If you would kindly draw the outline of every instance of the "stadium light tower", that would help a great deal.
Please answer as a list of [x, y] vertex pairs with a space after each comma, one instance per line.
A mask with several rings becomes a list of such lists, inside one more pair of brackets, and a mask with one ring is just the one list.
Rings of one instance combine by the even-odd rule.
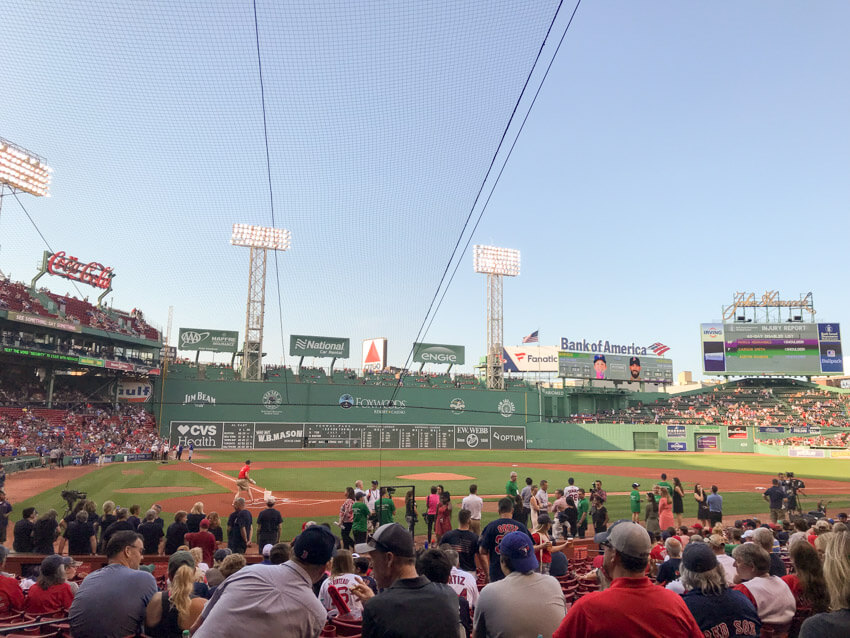
[[39, 197], [48, 195], [51, 169], [42, 158], [0, 137], [0, 211], [2, 211], [3, 198], [7, 188], [13, 193], [20, 191]]
[[474, 245], [474, 272], [487, 275], [487, 357], [486, 380], [488, 389], [504, 389], [504, 375], [502, 357], [503, 335], [503, 276], [516, 277], [520, 272], [520, 254], [519, 250], [480, 245]]
[[291, 244], [291, 234], [288, 230], [234, 223], [230, 245], [250, 247], [249, 286], [246, 313], [246, 322], [242, 368], [242, 378], [260, 380], [262, 376], [262, 355], [267, 254], [269, 250], [287, 251]]

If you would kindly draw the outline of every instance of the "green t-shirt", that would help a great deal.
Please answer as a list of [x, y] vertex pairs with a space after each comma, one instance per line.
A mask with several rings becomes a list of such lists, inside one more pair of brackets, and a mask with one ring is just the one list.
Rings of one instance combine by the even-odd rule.
[[391, 498], [381, 498], [375, 505], [375, 511], [379, 512], [380, 520], [380, 524], [388, 524], [393, 522], [393, 517], [396, 508]]
[[630, 505], [632, 513], [640, 513], [640, 506], [641, 496], [639, 490], [633, 490], [630, 494]]
[[363, 502], [355, 502], [353, 505], [353, 520], [352, 531], [359, 532], [367, 532], [367, 521], [369, 514], [368, 506]]
[[[588, 513], [589, 509], [589, 501], [586, 497], [580, 500], [577, 507], [578, 511], [578, 521], [580, 525], [581, 523], [582, 515]], [[585, 523], [588, 521], [585, 519]]]
[[506, 485], [506, 496], [513, 498], [517, 496], [519, 492], [518, 491], [518, 484], [514, 481], [509, 481]]
[[666, 481], [662, 481], [656, 484], [660, 487], [666, 488], [668, 492], [668, 494], [671, 500], [672, 500], [673, 490], [672, 486], [667, 482]]

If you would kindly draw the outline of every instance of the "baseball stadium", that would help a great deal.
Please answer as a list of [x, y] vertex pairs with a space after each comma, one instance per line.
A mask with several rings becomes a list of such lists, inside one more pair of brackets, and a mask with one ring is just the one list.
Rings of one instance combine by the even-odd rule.
[[[0, 27], [0, 51], [20, 59], [0, 131], [0, 172], [0, 636], [223, 636], [238, 630], [280, 636], [765, 636], [775, 638], [850, 635], [850, 592], [835, 580], [848, 564], [850, 496], [850, 375], [845, 374], [840, 325], [846, 307], [844, 281], [778, 264], [771, 283], [817, 290], [792, 294], [728, 291], [762, 282], [731, 267], [697, 292], [690, 274], [679, 299], [660, 300], [657, 280], [583, 267], [594, 259], [550, 214], [541, 214], [531, 236], [512, 212], [487, 225], [502, 188], [518, 142], [542, 139], [523, 129], [550, 85], [583, 14], [601, 11], [550, 1], [522, 12], [510, 3], [429, 3], [413, 8], [254, 2], [178, 8], [167, 3], [110, 12], [90, 2], [78, 12], [14, 2], [9, 26]], [[646, 625], [622, 588], [645, 586], [642, 601], [660, 617]], [[49, 109], [24, 78], [50, 67]], [[498, 611], [527, 587], [531, 620]], [[704, 246], [691, 227], [678, 236], [682, 259]], [[435, 625], [405, 615], [415, 587], [422, 589], [421, 610]], [[617, 294], [654, 320], [621, 314]], [[22, 54], [32, 38], [51, 42], [48, 53]], [[672, 231], [649, 215], [646, 239]], [[253, 589], [272, 592], [266, 605], [243, 600]], [[80, 68], [97, 78], [104, 95], [87, 85]], [[542, 250], [540, 231], [564, 243]], [[98, 606], [116, 610], [108, 624], [99, 617]], [[660, 254], [647, 240], [638, 252]], [[63, 20], [81, 35], [76, 46]]]

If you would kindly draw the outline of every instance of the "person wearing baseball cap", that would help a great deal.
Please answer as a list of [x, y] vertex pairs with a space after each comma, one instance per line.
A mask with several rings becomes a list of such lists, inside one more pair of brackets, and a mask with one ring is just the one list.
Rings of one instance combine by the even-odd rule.
[[641, 526], [629, 520], [619, 520], [604, 533], [594, 535], [594, 541], [604, 550], [603, 570], [613, 581], [607, 590], [577, 599], [552, 638], [565, 638], [575, 636], [586, 636], [619, 638], [623, 636], [653, 636], [662, 634], [671, 638], [703, 638], [703, 633], [680, 596], [669, 590], [655, 586], [645, 574], [651, 549], [651, 542], [648, 532]]
[[632, 490], [630, 493], [630, 509], [632, 522], [636, 523], [640, 523], [641, 501], [641, 496], [638, 490], [640, 484], [636, 482], [632, 482]]
[[683, 596], [684, 601], [702, 631], [711, 636], [760, 636], [761, 622], [753, 604], [743, 593], [728, 588], [723, 568], [717, 560], [717, 556], [708, 543], [689, 543], [684, 550], [680, 569], [682, 585], [686, 592]]
[[372, 574], [381, 590], [381, 594], [375, 595], [363, 579], [348, 590], [364, 603], [362, 615], [362, 636], [392, 636], [396, 638], [438, 638], [458, 636], [461, 628], [457, 595], [448, 585], [432, 582], [424, 576], [418, 575], [415, 565], [415, 553], [413, 539], [408, 530], [398, 523], [390, 523], [379, 527], [365, 542], [355, 545], [355, 552], [361, 555], [368, 554], [372, 561], [373, 569]]
[[190, 598], [194, 582], [196, 563], [191, 553], [184, 550], [178, 550], [169, 557], [168, 566], [169, 591], [154, 594], [147, 606], [145, 622], [146, 632], [153, 636], [167, 635], [176, 630], [180, 633], [190, 628], [200, 615], [205, 605], [204, 598]]
[[641, 372], [641, 365], [640, 360], [637, 356], [632, 356], [629, 360], [629, 365], [630, 377], [632, 381], [639, 381]]
[[607, 363], [605, 356], [602, 354], [596, 354], [593, 359], [593, 365], [596, 379], [606, 379]]
[[202, 550], [203, 556], [203, 562], [212, 567], [214, 560], [214, 555], [217, 550], [217, 545], [215, 537], [209, 530], [210, 524], [208, 518], [202, 518], [199, 522], [199, 532], [191, 532], [184, 535], [184, 542], [191, 548], [198, 547]]
[[718, 534], [713, 534], [708, 537], [706, 542], [716, 556], [718, 562], [723, 568], [727, 585], [731, 586], [735, 584], [735, 578], [737, 571], [734, 559], [726, 553], [726, 541], [724, 537]]
[[61, 611], [70, 607], [74, 599], [74, 593], [70, 585], [66, 582], [65, 567], [73, 565], [73, 558], [53, 554], [45, 557], [42, 561], [37, 582], [28, 590], [25, 611], [31, 614], [49, 614]]
[[293, 542], [291, 559], [281, 565], [252, 565], [241, 569], [221, 583], [192, 629], [192, 636], [199, 638], [242, 635], [307, 636], [318, 636], [325, 624], [326, 610], [313, 591], [313, 585], [324, 576], [327, 563], [331, 558], [338, 539], [323, 525], [313, 525], [303, 530]]
[[[562, 621], [566, 612], [564, 598], [558, 581], [550, 576], [538, 573], [539, 563], [534, 550], [533, 541], [523, 531], [512, 531], [501, 539], [499, 554], [502, 572], [506, 575], [504, 579], [491, 583], [482, 589], [474, 613], [475, 636], [522, 636], [551, 635]], [[518, 599], [522, 601], [520, 610], [516, 607]]]

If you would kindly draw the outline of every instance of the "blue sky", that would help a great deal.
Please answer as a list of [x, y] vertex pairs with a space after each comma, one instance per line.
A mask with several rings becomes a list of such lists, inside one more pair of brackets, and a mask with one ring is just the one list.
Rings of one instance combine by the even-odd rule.
[[[698, 324], [717, 320], [735, 291], [780, 290], [786, 298], [812, 291], [820, 320], [846, 322], [850, 308], [846, 285], [850, 88], [848, 77], [850, 5], [842, 2], [640, 3], [621, 1], [581, 5], [473, 240], [522, 250], [522, 275], [505, 283], [505, 342], [510, 345], [539, 328], [542, 344], [556, 345], [561, 338], [669, 344], [675, 372], [700, 369]], [[558, 3], [552, 2], [259, 2], [258, 6], [276, 223], [293, 231], [293, 249], [278, 258], [280, 286], [273, 267], [267, 280], [266, 362], [278, 362], [289, 333], [351, 337], [354, 354], [362, 338], [388, 336], [390, 363], [403, 363]], [[227, 243], [232, 222], [271, 224], [253, 20], [250, 2], [173, 3], [11, 2], [6, 2], [0, 34], [5, 89], [0, 94], [0, 135], [44, 156], [54, 169], [51, 199], [21, 198], [54, 249], [115, 267], [115, 307], [139, 307], [163, 329], [173, 304], [175, 337], [180, 326], [244, 330], [248, 253]], [[466, 345], [468, 363], [484, 353], [484, 284], [467, 253], [425, 341]], [[6, 196], [0, 218], [0, 270], [30, 281], [44, 247], [15, 200]], [[541, 58], [547, 63], [573, 5], [565, 5]], [[74, 290], [55, 277], [41, 280], [56, 291]]]

